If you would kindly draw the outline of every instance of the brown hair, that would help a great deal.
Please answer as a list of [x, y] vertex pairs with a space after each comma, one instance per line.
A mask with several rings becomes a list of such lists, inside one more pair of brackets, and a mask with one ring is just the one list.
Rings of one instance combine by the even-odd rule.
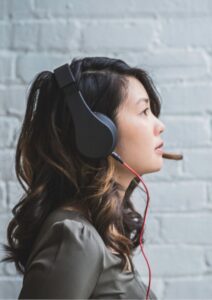
[[[114, 178], [115, 167], [114, 160], [111, 156], [100, 160], [84, 159], [76, 149], [74, 127], [71, 116], [67, 109], [61, 93], [57, 86], [52, 71], [41, 71], [34, 79], [29, 90], [25, 114], [16, 150], [15, 165], [16, 175], [24, 191], [22, 196], [12, 210], [13, 217], [8, 226], [7, 231], [8, 245], [3, 245], [8, 254], [2, 261], [9, 261], [14, 262], [17, 269], [20, 273], [24, 273], [26, 264], [36, 237], [44, 221], [53, 210], [64, 205], [80, 208], [95, 227], [102, 238], [106, 246], [113, 249], [120, 254], [123, 269], [127, 261], [125, 256], [129, 257], [134, 272], [133, 265], [130, 256], [139, 245], [139, 235], [143, 223], [143, 219], [139, 212], [135, 209], [131, 200], [131, 194], [137, 185], [138, 181], [133, 179], [121, 200], [119, 193], [123, 188]], [[123, 105], [127, 89], [127, 76], [134, 76], [143, 84], [149, 96], [151, 109], [154, 115], [158, 117], [160, 113], [160, 104], [159, 97], [152, 81], [148, 74], [141, 68], [131, 67], [122, 60], [105, 57], [86, 57], [82, 59], [74, 58], [70, 65], [78, 86], [84, 96], [85, 101], [92, 110], [100, 112], [108, 116], [117, 126], [116, 119], [118, 108]]]

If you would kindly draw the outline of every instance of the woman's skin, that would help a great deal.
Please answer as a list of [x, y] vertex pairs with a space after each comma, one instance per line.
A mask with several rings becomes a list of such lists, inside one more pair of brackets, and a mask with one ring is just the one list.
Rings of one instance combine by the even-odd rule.
[[[114, 150], [127, 164], [141, 175], [148, 173], [156, 172], [161, 169], [163, 162], [162, 154], [156, 153], [155, 148], [159, 143], [163, 141], [160, 134], [164, 131], [165, 127], [161, 120], [160, 120], [151, 112], [150, 104], [143, 100], [141, 100], [137, 105], [137, 102], [140, 98], [145, 99], [149, 99], [147, 92], [141, 82], [134, 77], [129, 77], [128, 93], [125, 104], [121, 106], [117, 116], [118, 141]], [[132, 180], [135, 176], [124, 166], [117, 161], [115, 161], [116, 167], [116, 180], [123, 185], [126, 190]], [[149, 109], [145, 112], [148, 107]]]
[[[118, 141], [114, 151], [121, 156], [122, 160], [141, 175], [147, 173], [155, 172], [161, 169], [163, 162], [162, 154], [158, 154], [155, 150], [155, 148], [162, 140], [160, 134], [164, 131], [165, 127], [163, 123], [151, 112], [149, 103], [143, 100], [136, 104], [136, 103], [140, 98], [145, 99], [149, 98], [145, 88], [135, 77], [128, 77], [129, 80], [128, 93], [126, 100], [119, 110], [117, 117]], [[114, 159], [114, 161], [116, 168], [115, 176], [117, 181], [122, 184], [125, 190], [126, 190], [132, 180], [135, 176], [124, 166]], [[120, 192], [120, 196], [124, 196], [125, 191]], [[65, 206], [64, 208], [70, 210], [74, 209]], [[150, 109], [144, 112], [144, 110], [148, 108]]]

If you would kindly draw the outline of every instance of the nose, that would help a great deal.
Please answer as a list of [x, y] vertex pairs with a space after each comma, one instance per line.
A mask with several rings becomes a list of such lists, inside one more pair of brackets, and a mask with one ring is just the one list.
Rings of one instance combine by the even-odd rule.
[[161, 127], [160, 132], [163, 132], [165, 130], [165, 126], [163, 122], [161, 121], [160, 120]]
[[158, 134], [162, 133], [165, 129], [166, 128], [163, 122], [157, 118], [155, 129], [155, 130], [157, 133]]

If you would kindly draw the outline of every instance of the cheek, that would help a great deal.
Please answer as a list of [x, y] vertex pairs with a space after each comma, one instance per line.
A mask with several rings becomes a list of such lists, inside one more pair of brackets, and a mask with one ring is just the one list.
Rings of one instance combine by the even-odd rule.
[[150, 124], [146, 122], [142, 119], [136, 118], [134, 122], [133, 121], [129, 127], [130, 133], [134, 141], [135, 141], [140, 145], [144, 147], [148, 147], [149, 143], [150, 145], [152, 141], [152, 130]]
[[137, 153], [137, 151], [142, 152], [147, 152], [147, 154], [149, 150], [152, 145], [152, 135], [150, 127], [142, 120], [141, 120], [137, 117], [132, 118], [132, 117], [128, 119], [126, 118], [119, 130], [119, 140], [120, 144], [123, 148], [124, 149], [128, 148], [128, 152], [130, 148], [134, 148]]
[[122, 126], [119, 127], [119, 133], [120, 141], [123, 143], [130, 142], [134, 142], [136, 138], [136, 134], [137, 135], [139, 131], [140, 133], [140, 128], [136, 122], [131, 118], [125, 118], [124, 123], [123, 121]]
[[122, 154], [129, 150], [130, 146], [134, 144], [134, 139], [135, 139], [134, 135], [135, 133], [135, 129], [132, 125], [132, 123], [124, 122], [120, 125], [122, 126], [119, 125], [117, 129], [118, 129], [117, 134], [117, 142], [116, 149], [118, 152], [118, 153]]
[[135, 152], [139, 151], [139, 153], [142, 153], [142, 156], [148, 158], [151, 154], [152, 144], [152, 140], [150, 136], [147, 131], [143, 130], [140, 130], [140, 132], [137, 132], [135, 139], [135, 144], [136, 142], [137, 151]]

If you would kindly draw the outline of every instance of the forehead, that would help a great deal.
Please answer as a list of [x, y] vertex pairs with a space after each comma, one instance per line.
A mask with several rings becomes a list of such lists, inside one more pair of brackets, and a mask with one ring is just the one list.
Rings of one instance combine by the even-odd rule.
[[146, 90], [143, 85], [139, 80], [134, 77], [128, 77], [128, 84], [126, 100], [126, 106], [134, 107], [145, 104], [145, 101], [137, 101], [141, 98], [145, 98], [148, 99], [149, 97]]

